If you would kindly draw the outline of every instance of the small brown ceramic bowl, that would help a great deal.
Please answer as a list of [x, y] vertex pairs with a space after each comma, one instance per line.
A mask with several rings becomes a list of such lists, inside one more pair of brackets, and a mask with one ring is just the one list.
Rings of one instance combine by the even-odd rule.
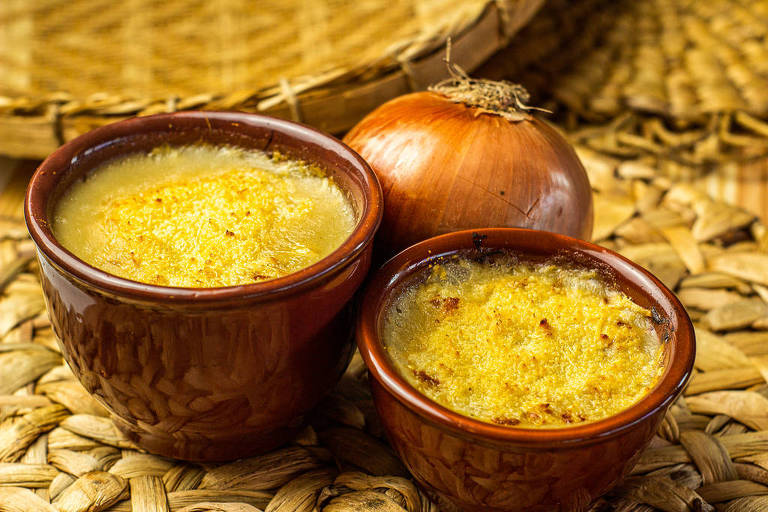
[[[438, 502], [471, 511], [575, 512], [586, 510], [592, 501], [615, 485], [632, 467], [642, 449], [648, 444], [668, 408], [683, 389], [691, 374], [695, 351], [694, 331], [684, 308], [671, 292], [647, 271], [618, 254], [587, 242], [548, 232], [509, 228], [494, 228], [450, 233], [421, 242], [396, 255], [373, 278], [365, 294], [357, 328], [358, 346], [370, 371], [374, 401], [391, 443], [422, 488]], [[380, 333], [387, 306], [428, 265], [443, 257], [460, 253], [472, 255], [496, 250], [512, 250], [522, 258], [545, 259], [556, 257], [608, 273], [618, 287], [639, 305], [657, 312], [656, 330], [664, 343], [664, 372], [657, 385], [634, 406], [609, 418], [580, 426], [532, 429], [509, 427], [482, 422], [459, 414], [437, 404], [418, 392], [399, 375], [383, 348]]]
[[[27, 226], [37, 247], [43, 287], [51, 320], [66, 360], [83, 385], [113, 413], [116, 424], [141, 447], [158, 454], [192, 460], [226, 460], [265, 451], [286, 442], [303, 426], [305, 415], [338, 380], [351, 355], [353, 318], [347, 305], [370, 267], [371, 243], [382, 216], [382, 196], [378, 181], [367, 164], [346, 145], [326, 134], [295, 123], [253, 114], [213, 112], [187, 112], [130, 119], [94, 130], [60, 147], [39, 166], [28, 187], [25, 205]], [[339, 248], [318, 262], [290, 275], [254, 284], [204, 289], [161, 287], [120, 278], [86, 264], [59, 244], [50, 229], [53, 208], [68, 186], [105, 161], [134, 152], [145, 152], [160, 145], [205, 143], [273, 151], [323, 167], [352, 201], [358, 220], [354, 231]]]

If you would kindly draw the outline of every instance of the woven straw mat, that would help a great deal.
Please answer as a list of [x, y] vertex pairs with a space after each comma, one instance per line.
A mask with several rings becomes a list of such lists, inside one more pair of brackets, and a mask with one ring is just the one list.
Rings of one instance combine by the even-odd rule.
[[[310, 426], [289, 445], [268, 454], [226, 464], [191, 464], [141, 453], [115, 430], [105, 410], [87, 394], [64, 364], [44, 309], [33, 254], [20, 214], [23, 180], [10, 180], [0, 200], [0, 510], [32, 512], [123, 511], [312, 512], [437, 512], [437, 508], [415, 487], [404, 467], [386, 444], [372, 404], [362, 361], [357, 355], [337, 388], [317, 409]], [[698, 343], [694, 375], [683, 397], [670, 410], [659, 431], [626, 482], [595, 504], [591, 512], [712, 512], [763, 512], [768, 510], [768, 236], [768, 228], [751, 213], [717, 201], [686, 184], [674, 183], [640, 159], [617, 160], [580, 146], [595, 194], [596, 217], [595, 240], [646, 266], [679, 295], [696, 324]]]
[[746, 159], [768, 155], [768, 2], [761, 0], [552, 0], [517, 36], [511, 45], [494, 56], [477, 74], [494, 78], [504, 78], [526, 85], [540, 104], [554, 111], [578, 141], [607, 153], [626, 157], [642, 154], [655, 155], [690, 166], [715, 165], [727, 159]]
[[500, 48], [533, 14], [544, 0], [226, 0], [3, 0], [0, 4], [0, 154], [42, 158], [62, 143], [94, 127], [128, 116], [189, 109], [233, 109], [268, 113], [306, 122], [332, 132], [345, 131], [370, 110], [390, 97], [425, 87], [448, 74], [441, 60], [446, 39], [452, 36], [454, 61], [471, 70]]

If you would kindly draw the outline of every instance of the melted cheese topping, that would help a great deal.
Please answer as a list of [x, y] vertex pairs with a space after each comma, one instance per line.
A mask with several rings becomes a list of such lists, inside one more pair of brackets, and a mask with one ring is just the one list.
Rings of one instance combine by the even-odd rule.
[[548, 264], [521, 263], [504, 256], [492, 264], [475, 262], [460, 257], [431, 268], [425, 281], [405, 289], [387, 310], [383, 331], [384, 343], [400, 373], [420, 392], [445, 407], [483, 421], [520, 427], [561, 426], [604, 419], [634, 404], [654, 386], [661, 373], [662, 346], [653, 328], [651, 313], [605, 283], [594, 271]]
[[106, 164], [92, 172], [85, 181], [74, 183], [57, 205], [54, 218], [53, 232], [62, 245], [86, 262], [113, 274], [136, 281], [167, 286], [202, 288], [245, 284], [283, 276], [315, 263], [338, 247], [354, 229], [356, 218], [353, 208], [339, 187], [320, 170], [298, 162], [234, 148], [199, 145], [180, 147], [160, 147], [148, 154], [135, 154]]

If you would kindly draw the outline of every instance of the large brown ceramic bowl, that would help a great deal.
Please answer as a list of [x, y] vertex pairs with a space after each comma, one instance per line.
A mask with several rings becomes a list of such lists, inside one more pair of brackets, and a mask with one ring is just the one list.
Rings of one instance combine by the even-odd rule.
[[[393, 258], [375, 275], [365, 294], [357, 330], [357, 343], [370, 371], [374, 401], [390, 441], [417, 481], [434, 500], [471, 511], [575, 512], [586, 510], [591, 502], [612, 487], [630, 470], [641, 451], [649, 442], [668, 408], [683, 389], [691, 374], [695, 351], [693, 328], [684, 308], [670, 291], [648, 272], [614, 252], [580, 240], [552, 233], [522, 229], [498, 228], [456, 232], [433, 238], [410, 247]], [[502, 426], [478, 421], [444, 408], [418, 392], [399, 375], [383, 348], [380, 333], [387, 306], [426, 266], [442, 257], [459, 253], [475, 255], [499, 249], [514, 251], [524, 258], [539, 259], [564, 258], [577, 264], [601, 269], [612, 277], [618, 287], [641, 306], [656, 311], [656, 328], [664, 344], [664, 372], [657, 385], [640, 401], [629, 409], [601, 421], [572, 427], [528, 429]]]
[[[267, 450], [287, 441], [303, 426], [305, 415], [335, 383], [348, 361], [352, 346], [352, 318], [347, 304], [367, 274], [371, 258], [371, 242], [381, 220], [382, 204], [380, 187], [374, 174], [363, 160], [340, 141], [302, 125], [263, 116], [238, 113], [192, 112], [137, 118], [99, 128], [62, 146], [41, 164], [28, 186], [25, 209], [28, 228], [37, 247], [43, 287], [53, 327], [68, 363], [83, 385], [113, 413], [116, 424], [135, 442], [151, 452], [191, 460], [225, 460]], [[161, 287], [122, 279], [86, 264], [58, 243], [51, 230], [52, 208], [69, 185], [105, 161], [128, 153], [144, 152], [162, 144], [179, 145], [199, 142], [233, 145], [249, 149], [277, 151], [291, 157], [315, 163], [326, 169], [351, 200], [357, 216], [356, 228], [337, 250], [313, 265], [284, 277], [248, 285], [202, 289]]]

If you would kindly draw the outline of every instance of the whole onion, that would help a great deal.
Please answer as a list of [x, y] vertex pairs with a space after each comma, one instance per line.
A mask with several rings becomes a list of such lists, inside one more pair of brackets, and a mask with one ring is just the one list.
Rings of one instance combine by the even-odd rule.
[[441, 82], [428, 91], [409, 94], [391, 100], [370, 113], [347, 134], [344, 141], [367, 160], [379, 177], [384, 193], [385, 207], [383, 223], [378, 235], [377, 252], [386, 257], [412, 244], [435, 235], [457, 230], [484, 227], [514, 226], [546, 230], [589, 240], [593, 222], [592, 196], [586, 172], [570, 144], [552, 127], [531, 115], [527, 93], [521, 86], [504, 82], [468, 79], [465, 75]]

